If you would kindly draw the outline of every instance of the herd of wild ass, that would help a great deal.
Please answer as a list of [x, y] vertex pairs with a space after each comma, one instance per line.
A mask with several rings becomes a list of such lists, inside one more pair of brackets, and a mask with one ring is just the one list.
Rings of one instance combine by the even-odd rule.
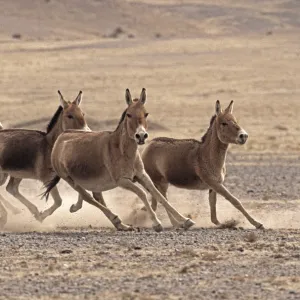
[[[200, 141], [193, 139], [176, 139], [165, 137], [154, 138], [140, 155], [137, 145], [142, 145], [148, 137], [147, 129], [146, 90], [142, 89], [140, 98], [132, 99], [130, 92], [127, 88], [125, 95], [127, 106], [120, 119], [119, 123], [114, 131], [90, 131], [80, 107], [82, 99], [81, 90], [73, 102], [66, 101], [59, 90], [60, 105], [48, 125], [46, 132], [22, 129], [1, 129], [0, 134], [0, 184], [3, 185], [9, 178], [6, 190], [28, 208], [37, 220], [42, 221], [53, 213], [63, 203], [56, 185], [62, 177], [78, 194], [78, 201], [70, 207], [70, 212], [77, 212], [82, 206], [83, 200], [99, 208], [118, 230], [132, 230], [131, 226], [124, 224], [121, 219], [108, 208], [103, 198], [102, 192], [119, 187], [129, 190], [136, 194], [144, 203], [143, 209], [148, 212], [153, 222], [154, 231], [161, 232], [163, 228], [156, 214], [157, 202], [163, 205], [173, 226], [188, 229], [196, 223], [179, 213], [167, 200], [167, 191], [169, 184], [181, 188], [197, 190], [209, 190], [209, 200], [212, 223], [219, 225], [216, 210], [217, 193], [221, 195], [235, 207], [257, 228], [264, 227], [248, 213], [237, 198], [232, 195], [223, 184], [226, 171], [225, 162], [229, 144], [244, 144], [249, 136], [238, 124], [233, 114], [233, 100], [223, 111], [219, 101], [216, 102], [215, 113], [210, 121], [209, 127]], [[38, 180], [44, 183], [46, 190], [43, 195], [47, 198], [51, 195], [54, 201], [53, 205], [41, 213], [19, 190], [20, 181], [25, 178]], [[15, 214], [21, 212], [0, 194], [0, 228], [7, 223], [7, 209]], [[146, 191], [152, 195], [151, 204], [148, 200]]]

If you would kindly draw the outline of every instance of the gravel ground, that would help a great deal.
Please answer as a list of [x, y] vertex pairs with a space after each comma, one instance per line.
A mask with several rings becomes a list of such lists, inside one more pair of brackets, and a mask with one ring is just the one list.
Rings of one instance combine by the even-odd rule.
[[[300, 299], [300, 231], [298, 217], [292, 229], [292, 218], [287, 220], [287, 228], [259, 230], [238, 228], [234, 229], [216, 229], [209, 223], [209, 215], [207, 211], [203, 216], [210, 225], [186, 231], [167, 229], [158, 234], [151, 229], [143, 228], [133, 232], [117, 232], [113, 229], [93, 226], [79, 227], [57, 227], [51, 232], [0, 232], [0, 267], [2, 271], [0, 275], [0, 299], [166, 299]], [[294, 213], [299, 211], [299, 200], [286, 201], [285, 198], [297, 199], [299, 184], [297, 180], [298, 156], [291, 156], [230, 154], [228, 158], [228, 170], [227, 185], [233, 193], [239, 196], [247, 209], [255, 211], [255, 216], [265, 224], [268, 220], [267, 216], [276, 220], [283, 219], [288, 210]], [[181, 206], [192, 205], [187, 201], [196, 201], [197, 191], [183, 192], [188, 196]], [[181, 191], [171, 188], [170, 199], [177, 206]], [[217, 210], [221, 212], [223, 219], [235, 214], [228, 215], [222, 207], [222, 201], [218, 202]], [[15, 227], [14, 231], [23, 231], [22, 226]], [[242, 189], [244, 181], [247, 187]]]
[[257, 153], [245, 154], [239, 154], [229, 153], [227, 161], [227, 171], [226, 184], [234, 194], [240, 197], [240, 198], [266, 200], [271, 199], [290, 200], [299, 199], [300, 191], [300, 155], [292, 154], [276, 154], [272, 153], [266, 154]]
[[1, 234], [1, 268], [0, 281], [1, 299], [163, 299], [300, 299], [300, 230], [268, 230], [262, 231], [235, 229], [196, 229], [185, 232], [168, 230], [158, 234], [149, 229], [144, 229], [139, 232], [117, 232], [108, 229], [90, 230], [86, 229], [78, 230], [61, 229], [60, 231], [49, 233], [25, 233]]

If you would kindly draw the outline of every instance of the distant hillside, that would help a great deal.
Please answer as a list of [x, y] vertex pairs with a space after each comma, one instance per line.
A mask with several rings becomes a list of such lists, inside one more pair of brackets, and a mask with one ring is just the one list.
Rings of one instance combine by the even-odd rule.
[[223, 35], [260, 32], [258, 33], [271, 34], [275, 30], [296, 30], [300, 28], [300, 1], [296, 0], [287, 1], [269, 0], [258, 0], [236, 1], [231, 0], [219, 1], [189, 1], [147, 0], [141, 1], [107, 0], [15, 0], [11, 1], [0, 0], [1, 7], [0, 30], [0, 37], [1, 41], [13, 38], [28, 40], [88, 39], [95, 38], [155, 38], [196, 37], [206, 35]]

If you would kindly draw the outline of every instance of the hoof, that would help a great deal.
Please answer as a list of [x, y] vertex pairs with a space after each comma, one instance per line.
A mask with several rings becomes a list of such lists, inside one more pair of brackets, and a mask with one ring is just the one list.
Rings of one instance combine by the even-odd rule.
[[222, 224], [218, 221], [212, 221], [213, 224], [217, 226], [220, 226]]
[[182, 226], [182, 228], [184, 228], [186, 230], [193, 226], [194, 224], [195, 226], [195, 222], [190, 219], [187, 219]]
[[69, 212], [70, 210], [70, 214], [71, 213], [77, 212], [80, 208], [77, 208], [75, 204], [72, 204], [70, 207]]
[[163, 230], [163, 228], [161, 224], [160, 223], [158, 224], [153, 226], [153, 229], [157, 232], [162, 232]]
[[264, 230], [265, 229], [263, 225], [264, 224], [259, 223], [255, 226], [257, 230], [258, 229]]
[[126, 225], [122, 223], [120, 223], [117, 228], [118, 231], [133, 231], [135, 230], [133, 226]]
[[41, 213], [35, 214], [32, 215], [36, 218], [35, 219], [41, 223], [43, 222], [46, 217], [43, 213], [42, 211]]

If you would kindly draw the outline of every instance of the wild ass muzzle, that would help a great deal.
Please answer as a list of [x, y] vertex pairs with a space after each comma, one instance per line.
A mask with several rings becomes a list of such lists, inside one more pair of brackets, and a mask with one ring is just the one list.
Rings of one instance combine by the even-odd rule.
[[[38, 211], [37, 207], [24, 197], [19, 191], [19, 185], [24, 178], [39, 180], [45, 184], [49, 182], [55, 174], [52, 168], [51, 161], [51, 153], [54, 143], [59, 135], [65, 130], [69, 129], [90, 130], [85, 120], [83, 111], [79, 107], [82, 100], [82, 94], [81, 90], [73, 102], [66, 101], [60, 91], [58, 91], [60, 99], [60, 105], [49, 123], [45, 132], [35, 130], [17, 129], [5, 129], [0, 131], [0, 185], [4, 184], [8, 176], [10, 177], [6, 190], [28, 208], [37, 220], [42, 221], [56, 210], [61, 205], [62, 200], [56, 187], [50, 192], [54, 200], [54, 204], [42, 213]], [[6, 215], [4, 212], [0, 221], [2, 227], [6, 222]], [[7, 205], [8, 201], [1, 199], [10, 211], [12, 209]], [[0, 209], [6, 208], [2, 205]]]
[[[238, 199], [231, 194], [223, 184], [226, 171], [225, 162], [229, 144], [237, 144], [242, 145], [246, 143], [248, 136], [245, 130], [241, 128], [233, 114], [233, 100], [223, 112], [219, 100], [217, 100], [215, 110], [215, 115], [211, 118], [210, 125], [207, 131], [200, 141], [192, 139], [175, 139], [164, 137], [154, 138], [145, 149], [142, 154], [142, 158], [145, 169], [155, 185], [164, 197], [167, 197], [167, 191], [169, 184], [181, 188], [193, 190], [209, 190], [209, 200], [211, 215], [211, 221], [218, 226], [220, 223], [217, 218], [216, 209], [217, 193], [223, 196], [247, 218], [249, 222], [257, 228], [263, 228], [263, 225], [257, 221], [247, 212]], [[155, 212], [157, 206], [157, 202], [154, 196], [151, 206]]]
[[[155, 187], [151, 180], [145, 171], [143, 165], [138, 149], [138, 144], [143, 144], [148, 136], [147, 129], [147, 119], [148, 114], [144, 105], [146, 101], [146, 90], [142, 89], [140, 98], [132, 100], [130, 92], [127, 88], [125, 96], [128, 107], [123, 113], [118, 126], [115, 131], [111, 132], [107, 131], [101, 132], [84, 132], [66, 131], [58, 138], [53, 148], [51, 156], [52, 165], [57, 175], [47, 186], [44, 196], [48, 197], [49, 192], [55, 187], [61, 177], [81, 195], [84, 200], [100, 209], [118, 230], [132, 230], [132, 227], [122, 223], [119, 217], [113, 213], [106, 205], [101, 192], [120, 187], [129, 190], [136, 194], [143, 202], [153, 222], [153, 227], [155, 231], [159, 232], [163, 229], [160, 221], [148, 202], [147, 195], [144, 190], [133, 182], [137, 181], [169, 211], [175, 219], [176, 226], [181, 226], [186, 229], [194, 225], [193, 221], [183, 216], [174, 208], [167, 201]], [[72, 206], [71, 210], [75, 211], [81, 207], [80, 201], [76, 205]], [[92, 190], [94, 198], [85, 191]]]

